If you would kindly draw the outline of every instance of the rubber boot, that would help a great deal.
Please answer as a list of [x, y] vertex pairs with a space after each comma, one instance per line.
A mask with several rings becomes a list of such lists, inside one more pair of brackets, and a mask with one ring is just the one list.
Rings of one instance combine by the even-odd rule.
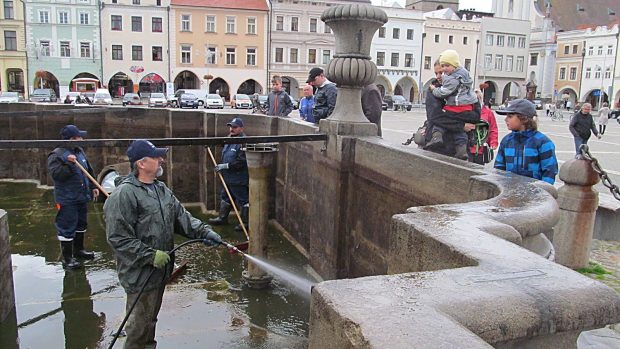
[[73, 257], [73, 241], [60, 241], [62, 256], [62, 264], [64, 269], [78, 269], [82, 267], [82, 264]]
[[[249, 209], [249, 205], [245, 205], [241, 207], [241, 209], [240, 213], [241, 219], [247, 230], [248, 228], [248, 223]], [[243, 231], [241, 224], [239, 224], [233, 229], [236, 231]]]
[[95, 256], [93, 252], [87, 251], [85, 250], [84, 245], [84, 233], [78, 232], [76, 232], [73, 242], [73, 256], [77, 258], [87, 259], [92, 260]]
[[232, 205], [227, 202], [223, 200], [220, 203], [220, 208], [218, 217], [214, 218], [208, 219], [208, 223], [211, 225], [223, 225], [228, 224], [228, 216], [232, 208]]
[[467, 147], [467, 145], [465, 144], [459, 144], [461, 145], [456, 145], [455, 148], [456, 151], [454, 157], [458, 159], [464, 160], [468, 160]]

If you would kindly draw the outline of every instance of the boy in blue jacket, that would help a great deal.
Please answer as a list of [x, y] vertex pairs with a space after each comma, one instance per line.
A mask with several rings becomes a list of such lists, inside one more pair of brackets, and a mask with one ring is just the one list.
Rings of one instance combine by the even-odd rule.
[[526, 99], [518, 99], [511, 102], [506, 109], [495, 111], [501, 115], [506, 115], [506, 125], [512, 132], [504, 137], [500, 144], [494, 166], [495, 168], [544, 181], [553, 184], [558, 171], [558, 166], [554, 143], [546, 136], [537, 130], [537, 124], [534, 118], [536, 114], [535, 105]]

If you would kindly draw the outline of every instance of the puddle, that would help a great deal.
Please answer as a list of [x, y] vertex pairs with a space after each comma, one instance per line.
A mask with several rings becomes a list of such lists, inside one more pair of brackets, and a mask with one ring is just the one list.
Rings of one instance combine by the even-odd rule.
[[[0, 182], [0, 207], [9, 213], [9, 220], [16, 303], [16, 310], [13, 321], [7, 320], [0, 329], [0, 348], [106, 348], [111, 341], [110, 334], [118, 327], [124, 315], [125, 295], [118, 282], [112, 251], [106, 243], [101, 203], [91, 204], [89, 211], [86, 247], [96, 252], [96, 259], [86, 263], [84, 270], [65, 273], [60, 262], [59, 248], [53, 223], [55, 214], [52, 191], [35, 188], [35, 184]], [[232, 255], [225, 249], [208, 248], [200, 244], [193, 244], [177, 252], [177, 262], [188, 260], [188, 269], [175, 282], [167, 287], [159, 317], [156, 338], [161, 348], [307, 348], [309, 301], [276, 279], [267, 290], [254, 290], [244, 287], [240, 274], [244, 269], [244, 260], [238, 255]], [[270, 260], [305, 278], [312, 279], [304, 270], [307, 260], [287, 241], [274, 231], [269, 231], [268, 255]], [[233, 231], [233, 224], [225, 229], [216, 228], [223, 238], [233, 241], [243, 241], [243, 234]], [[176, 244], [186, 241], [182, 236], [176, 236]], [[190, 209], [199, 219], [209, 218]], [[122, 348], [123, 340], [119, 339], [114, 348]]]

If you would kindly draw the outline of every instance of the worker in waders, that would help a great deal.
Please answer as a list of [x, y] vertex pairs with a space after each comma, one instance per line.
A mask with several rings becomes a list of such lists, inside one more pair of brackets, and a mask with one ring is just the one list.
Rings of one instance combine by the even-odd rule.
[[[77, 162], [93, 176], [93, 171], [82, 148], [77, 146], [57, 147], [49, 155], [47, 161], [47, 167], [54, 183], [54, 194], [57, 211], [55, 222], [62, 253], [62, 264], [65, 269], [76, 269], [82, 266], [81, 262], [77, 259], [94, 259], [94, 253], [84, 250], [84, 238], [87, 228], [87, 205], [89, 201], [99, 195], [99, 191], [76, 164]], [[82, 140], [86, 135], [86, 131], [79, 130], [76, 125], [66, 125], [60, 130], [60, 135], [63, 140]]]

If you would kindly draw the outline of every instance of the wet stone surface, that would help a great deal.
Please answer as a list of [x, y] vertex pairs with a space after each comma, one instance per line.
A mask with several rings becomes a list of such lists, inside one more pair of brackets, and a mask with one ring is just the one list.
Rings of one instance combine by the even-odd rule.
[[591, 277], [606, 284], [614, 289], [618, 292], [620, 292], [620, 241], [613, 241], [593, 240], [592, 251], [590, 256], [590, 260], [603, 266], [604, 269], [611, 273], [602, 275], [594, 274], [585, 274]]
[[[96, 252], [96, 259], [88, 262], [83, 270], [65, 272], [61, 267], [58, 242], [53, 224], [55, 213], [52, 191], [35, 188], [35, 184], [0, 182], [0, 207], [8, 212], [16, 299], [16, 313], [0, 327], [0, 349], [25, 348], [107, 348], [112, 339], [110, 335], [120, 324], [124, 315], [125, 295], [118, 282], [112, 252], [106, 242], [101, 202], [89, 206], [88, 229], [85, 246]], [[161, 348], [307, 348], [309, 309], [309, 297], [294, 292], [283, 282], [276, 278], [270, 287], [264, 290], [252, 290], [244, 286], [241, 273], [244, 269], [244, 260], [238, 255], [232, 255], [225, 249], [208, 248], [200, 244], [193, 244], [177, 252], [177, 262], [188, 260], [188, 270], [173, 283], [167, 286], [157, 328], [156, 338]], [[269, 260], [286, 270], [306, 278], [312, 278], [303, 271], [307, 261], [284, 238], [270, 230], [268, 252]], [[231, 224], [224, 229], [216, 228], [223, 238], [232, 241], [244, 241], [243, 234], [232, 231], [236, 221], [231, 218]], [[123, 340], [119, 339], [114, 348], [122, 348]], [[195, 210], [190, 210], [199, 218], [207, 219]], [[177, 245], [187, 239], [176, 236]]]

